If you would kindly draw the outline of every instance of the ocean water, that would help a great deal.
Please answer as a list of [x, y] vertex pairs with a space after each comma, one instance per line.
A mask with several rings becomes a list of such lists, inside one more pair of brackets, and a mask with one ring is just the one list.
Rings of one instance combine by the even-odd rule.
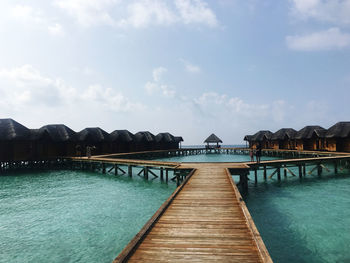
[[[8, 176], [0, 176], [0, 263], [26, 262], [111, 262], [177, 187], [174, 182], [163, 183], [156, 179], [147, 181], [135, 174], [139, 171], [135, 169], [133, 178], [108, 174], [74, 171], [54, 171], [30, 173], [15, 173]], [[274, 262], [350, 262], [350, 174], [348, 169], [339, 170], [339, 174], [335, 176], [330, 165], [328, 171], [324, 171], [320, 178], [314, 172], [301, 180], [289, 174], [278, 183], [276, 176], [264, 182], [262, 173], [258, 174], [258, 185], [254, 186], [254, 175], [250, 174], [249, 193], [243, 197]], [[215, 162], [250, 161], [249, 155], [204, 154], [200, 155], [174, 157], [166, 160], [181, 162]], [[308, 173], [314, 167], [308, 167]], [[269, 169], [268, 176], [273, 171]], [[296, 173], [297, 169], [290, 169]], [[267, 157], [261, 159], [273, 159]]]
[[29, 262], [37, 263], [44, 262], [60, 262], [64, 263], [73, 262], [111, 262], [142, 227], [176, 188], [176, 184], [172, 182], [168, 184], [155, 180], [147, 181], [135, 175], [132, 179], [126, 176], [117, 176], [113, 175], [75, 171], [50, 171], [46, 172], [26, 173], [15, 173], [8, 176], [0, 176], [0, 263]]

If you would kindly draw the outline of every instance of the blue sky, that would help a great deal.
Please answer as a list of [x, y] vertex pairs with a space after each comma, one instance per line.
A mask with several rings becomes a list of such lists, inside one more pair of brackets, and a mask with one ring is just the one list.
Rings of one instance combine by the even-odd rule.
[[38, 128], [49, 123], [63, 123], [77, 131], [87, 127], [100, 127], [110, 132], [116, 129], [128, 129], [132, 132], [148, 130], [155, 134], [168, 131], [175, 135], [182, 135], [186, 144], [199, 144], [214, 131], [226, 144], [241, 144], [243, 136], [265, 128], [274, 131], [284, 127], [300, 129], [306, 125], [317, 124], [327, 128], [339, 121], [349, 120], [350, 112], [350, 0], [292, 0], [284, 1], [262, 0], [219, 0], [215, 1], [195, 0], [176, 0], [172, 1], [148, 0], [44, 0], [32, 1], [2, 0], [0, 4], [0, 118], [12, 118], [31, 128]]

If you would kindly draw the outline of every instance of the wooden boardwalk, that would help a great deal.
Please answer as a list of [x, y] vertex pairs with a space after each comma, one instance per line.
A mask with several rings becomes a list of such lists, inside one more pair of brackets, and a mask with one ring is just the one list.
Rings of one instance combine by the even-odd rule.
[[[192, 164], [185, 164], [183, 168], [191, 167], [197, 169], [170, 199], [169, 204], [164, 206], [155, 218], [149, 222], [113, 262], [236, 262], [272, 262], [267, 250], [232, 179], [224, 165], [210, 164]], [[229, 168], [250, 169], [244, 164], [231, 164]]]

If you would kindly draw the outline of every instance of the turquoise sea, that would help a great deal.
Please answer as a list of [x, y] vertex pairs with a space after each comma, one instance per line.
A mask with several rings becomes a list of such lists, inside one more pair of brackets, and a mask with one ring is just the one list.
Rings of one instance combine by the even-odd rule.
[[[65, 170], [61, 171], [34, 172], [28, 173], [19, 172], [0, 177], [0, 263], [25, 262], [111, 262], [147, 221], [174, 190], [176, 186], [173, 182], [163, 183], [156, 179], [147, 181], [135, 174], [132, 178], [107, 174]], [[309, 175], [300, 181], [298, 177], [289, 175], [280, 182], [273, 178], [265, 182], [260, 173], [258, 186], [254, 186], [253, 173], [250, 177], [249, 194], [243, 197], [274, 262], [350, 262], [350, 172], [344, 168], [338, 175], [325, 171], [321, 178], [316, 175]], [[217, 162], [248, 161], [250, 157], [244, 155], [208, 154], [172, 158], [167, 160], [183, 162]]]
[[37, 263], [45, 262], [55, 263], [82, 262], [86, 263], [111, 262], [142, 227], [176, 188], [176, 184], [171, 182], [167, 184], [157, 180], [147, 181], [135, 175], [132, 179], [126, 176], [104, 175], [100, 173], [93, 173], [63, 170], [57, 171], [26, 173], [20, 172], [6, 176], [0, 176], [0, 263], [28, 262]]

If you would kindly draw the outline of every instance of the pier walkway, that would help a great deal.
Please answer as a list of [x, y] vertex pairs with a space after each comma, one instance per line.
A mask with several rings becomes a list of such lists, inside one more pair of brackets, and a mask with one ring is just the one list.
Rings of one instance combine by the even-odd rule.
[[181, 168], [195, 168], [194, 173], [188, 177], [178, 190], [168, 199], [167, 204], [163, 205], [139, 233], [119, 255], [114, 262], [226, 262], [272, 262], [268, 252], [240, 195], [227, 169], [250, 169], [246, 164], [231, 164], [227, 168], [227, 164], [193, 163], [181, 165]]

